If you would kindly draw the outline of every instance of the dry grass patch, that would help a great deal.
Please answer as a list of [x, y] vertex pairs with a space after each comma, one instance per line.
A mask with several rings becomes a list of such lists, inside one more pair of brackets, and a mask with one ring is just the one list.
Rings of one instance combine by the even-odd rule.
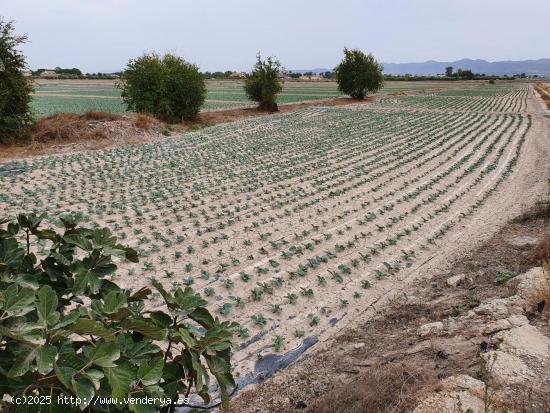
[[83, 114], [67, 113], [59, 113], [39, 119], [28, 131], [28, 139], [24, 142], [12, 142], [8, 144], [0, 145], [0, 159], [4, 158], [11, 159], [29, 156], [58, 153], [62, 148], [63, 153], [72, 152], [80, 150], [99, 149], [130, 144], [149, 142], [160, 138], [159, 130], [163, 124], [148, 114], [122, 114], [91, 110]]
[[89, 128], [88, 122], [93, 119], [95, 121], [100, 121], [101, 117], [101, 112], [89, 112], [83, 115], [78, 115], [70, 113], [59, 113], [43, 118], [36, 122], [31, 131], [32, 143], [42, 143], [52, 141], [75, 141], [84, 139], [86, 140], [91, 139], [95, 140], [100, 139], [105, 139], [106, 135], [101, 131]]
[[549, 109], [550, 109], [550, 87], [543, 85], [545, 84], [540, 83], [536, 83], [535, 86], [536, 91], [538, 92], [543, 100], [546, 104]]
[[115, 121], [121, 119], [122, 116], [118, 114], [110, 112], [90, 110], [79, 116], [81, 119], [89, 121]]
[[[550, 328], [550, 261], [548, 260], [544, 262], [543, 267], [544, 280], [539, 288], [528, 298], [528, 306], [531, 315], [536, 317], [540, 316], [542, 320], [548, 323], [548, 327]], [[549, 403], [550, 401], [550, 394], [549, 396]]]
[[148, 131], [159, 124], [159, 122], [156, 118], [151, 115], [146, 114], [142, 113], [138, 113], [140, 114], [137, 114], [134, 120], [134, 124], [137, 128]]
[[[536, 266], [545, 266], [547, 273], [550, 269], [550, 232], [540, 232], [540, 241], [528, 252], [526, 259], [529, 265]], [[550, 221], [550, 201], [543, 200], [545, 201], [539, 201], [534, 208], [518, 218], [514, 221], [523, 223], [528, 222], [533, 222], [542, 226], [542, 227], [547, 226]]]
[[532, 250], [528, 258], [532, 261], [540, 263], [542, 265], [546, 265], [550, 264], [550, 238], [545, 238], [538, 243], [536, 247]]
[[121, 115], [109, 112], [90, 110], [81, 115], [70, 113], [59, 113], [46, 117], [42, 118], [35, 123], [31, 130], [31, 143], [44, 143], [52, 141], [60, 141], [69, 142], [87, 140], [100, 140], [108, 137], [105, 131], [99, 128], [93, 127], [99, 123], [112, 122], [122, 119]]
[[435, 387], [437, 380], [434, 372], [417, 365], [405, 363], [401, 364], [388, 364], [373, 367], [369, 373], [363, 374], [354, 381], [345, 385], [330, 393], [329, 397], [325, 397], [308, 406], [307, 412], [324, 413], [335, 413], [339, 412], [354, 413], [400, 413], [411, 412], [417, 404], [422, 394]]

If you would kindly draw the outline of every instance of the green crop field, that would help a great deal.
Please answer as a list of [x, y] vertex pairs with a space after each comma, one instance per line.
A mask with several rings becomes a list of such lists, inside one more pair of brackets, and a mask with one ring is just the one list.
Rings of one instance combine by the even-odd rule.
[[[311, 107], [267, 117], [250, 118], [234, 123], [222, 124], [152, 143], [98, 151], [35, 158], [4, 165], [0, 172], [0, 207], [7, 215], [23, 210], [78, 212], [89, 226], [109, 226], [121, 241], [139, 249], [140, 264], [124, 264], [116, 279], [123, 286], [137, 288], [156, 278], [170, 289], [189, 284], [202, 293], [218, 316], [241, 322], [241, 346], [234, 358], [237, 369], [249, 369], [256, 356], [272, 344], [294, 349], [304, 336], [320, 335], [337, 321], [359, 311], [425, 261], [429, 250], [475, 218], [489, 198], [511, 178], [532, 129], [532, 118], [528, 111], [529, 87], [512, 85], [505, 87], [471, 87], [416, 96], [392, 96], [373, 103], [334, 107]], [[286, 84], [284, 96], [337, 96], [334, 85]], [[209, 96], [231, 96], [230, 102], [239, 101], [239, 85], [219, 83], [209, 85]], [[100, 100], [102, 107], [122, 110], [117, 99]], [[85, 108], [80, 97], [62, 100], [80, 110]], [[109, 87], [92, 93], [111, 93]], [[47, 244], [36, 246], [44, 254]], [[47, 103], [48, 96], [36, 101]]]
[[58, 112], [65, 112], [82, 113], [88, 110], [97, 110], [120, 113], [125, 111], [125, 106], [121, 99], [99, 99], [84, 97], [75, 97], [70, 95], [64, 96], [55, 95], [55, 96], [42, 95], [38, 96], [33, 96], [32, 108], [37, 116], [46, 116]]
[[[36, 85], [32, 105], [36, 117], [49, 115], [58, 112], [68, 112], [81, 113], [90, 109], [122, 113], [126, 109], [120, 97], [120, 93], [113, 81], [40, 81]], [[207, 98], [202, 110], [228, 109], [255, 105], [249, 101], [244, 93], [241, 81], [213, 81], [207, 81]], [[343, 95], [337, 90], [336, 82], [285, 82], [283, 90], [278, 97], [278, 102], [282, 104], [324, 99], [337, 98]], [[425, 91], [446, 89], [452, 86], [447, 82], [388, 82], [380, 94], [413, 91]]]
[[428, 95], [410, 96], [401, 96], [398, 98], [384, 98], [380, 99], [379, 104], [383, 106], [392, 107], [406, 107], [422, 109], [432, 109], [465, 111], [484, 111], [501, 112], [514, 111], [518, 112], [524, 110], [527, 105], [527, 96], [524, 90], [510, 91], [510, 89], [504, 89], [492, 87], [486, 87], [475, 90], [452, 90]]
[[[46, 116], [60, 111], [80, 113], [90, 109], [117, 112], [124, 112], [126, 109], [121, 99], [119, 90], [115, 88], [114, 82], [94, 82], [58, 81], [42, 82], [36, 85], [35, 93], [32, 105], [36, 116]], [[207, 95], [203, 110], [226, 109], [249, 106], [253, 107], [254, 103], [248, 100], [243, 90], [241, 81], [207, 81]], [[311, 100], [333, 98], [341, 96], [336, 87], [335, 83], [305, 82], [298, 85], [286, 83], [283, 90], [278, 99], [279, 103], [290, 103]]]

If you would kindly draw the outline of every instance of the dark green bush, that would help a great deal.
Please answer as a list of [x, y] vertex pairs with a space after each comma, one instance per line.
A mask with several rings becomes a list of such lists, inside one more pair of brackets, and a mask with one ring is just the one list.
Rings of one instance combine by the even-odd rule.
[[474, 73], [470, 70], [466, 70], [458, 69], [456, 75], [459, 79], [466, 80], [472, 80], [474, 77]]
[[250, 99], [259, 103], [259, 109], [270, 111], [277, 111], [278, 107], [276, 101], [276, 95], [282, 90], [281, 77], [282, 68], [280, 62], [269, 56], [265, 61], [262, 61], [259, 53], [251, 75], [246, 78], [244, 88], [245, 92]]
[[[153, 285], [164, 301], [164, 306], [147, 305], [152, 292], [148, 287], [133, 291], [121, 288], [106, 278], [118, 269], [111, 259], [117, 257], [135, 262], [139, 259], [134, 250], [118, 244], [108, 229], [88, 229], [77, 226], [79, 220], [69, 215], [58, 217], [62, 231], [40, 227], [44, 216], [18, 215], [17, 220], [0, 219], [0, 394], [12, 396], [11, 402], [0, 400], [0, 410], [12, 412], [37, 412], [37, 404], [43, 412], [76, 412], [85, 409], [89, 412], [127, 411], [140, 412], [172, 412], [179, 399], [195, 392], [208, 404], [210, 376], [216, 379], [224, 407], [228, 402], [228, 389], [236, 387], [230, 369], [230, 353], [233, 332], [239, 325], [214, 319], [205, 307], [207, 302], [189, 288], [178, 288], [172, 295], [154, 280]], [[99, 397], [114, 397], [118, 405], [99, 402]], [[47, 256], [40, 258], [33, 252], [37, 247], [46, 248]], [[62, 401], [72, 397], [77, 398], [65, 405]], [[135, 398], [127, 404], [123, 398]]]
[[170, 122], [177, 122], [183, 120], [192, 120], [197, 116], [204, 102], [206, 94], [206, 88], [204, 79], [195, 65], [188, 63], [180, 57], [168, 54], [162, 57], [154, 53], [145, 55], [130, 61], [121, 76], [121, 80], [118, 85], [121, 90], [121, 95], [129, 110], [153, 114], [163, 120]]
[[26, 68], [25, 57], [17, 50], [18, 46], [26, 43], [28, 37], [15, 35], [13, 22], [4, 20], [0, 15], [0, 142], [5, 142], [12, 139], [19, 139], [23, 137], [25, 128], [31, 123], [31, 113], [30, 104], [31, 100], [32, 84], [22, 73]]
[[381, 64], [377, 62], [372, 54], [365, 55], [361, 50], [351, 50], [344, 48], [344, 58], [340, 64], [335, 68], [335, 72], [339, 90], [355, 99], [364, 99], [368, 92], [374, 93], [380, 89], [383, 85], [383, 68]]

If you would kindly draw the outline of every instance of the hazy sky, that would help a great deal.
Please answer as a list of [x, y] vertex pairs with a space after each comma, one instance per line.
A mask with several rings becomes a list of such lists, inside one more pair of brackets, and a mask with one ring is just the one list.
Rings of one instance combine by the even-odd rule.
[[78, 67], [86, 72], [111, 71], [123, 68], [128, 59], [152, 50], [162, 52], [171, 51], [198, 65], [203, 70], [249, 70], [258, 51], [265, 55], [276, 55], [287, 69], [332, 68], [341, 57], [343, 47], [358, 48], [373, 53], [382, 62], [406, 62], [431, 60], [450, 61], [466, 57], [490, 60], [517, 60], [550, 57], [550, 0], [362, 0], [277, 0], [271, 1], [247, 0], [0, 0], [0, 15], [15, 21], [18, 32], [28, 33], [31, 43], [23, 47], [31, 68]]

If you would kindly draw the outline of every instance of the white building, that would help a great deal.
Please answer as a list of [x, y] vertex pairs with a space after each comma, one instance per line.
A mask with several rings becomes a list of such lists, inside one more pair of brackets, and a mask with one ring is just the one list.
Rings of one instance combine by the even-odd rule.
[[46, 79], [52, 79], [59, 78], [59, 74], [58, 74], [53, 70], [44, 70], [44, 71], [40, 73], [40, 77]]

